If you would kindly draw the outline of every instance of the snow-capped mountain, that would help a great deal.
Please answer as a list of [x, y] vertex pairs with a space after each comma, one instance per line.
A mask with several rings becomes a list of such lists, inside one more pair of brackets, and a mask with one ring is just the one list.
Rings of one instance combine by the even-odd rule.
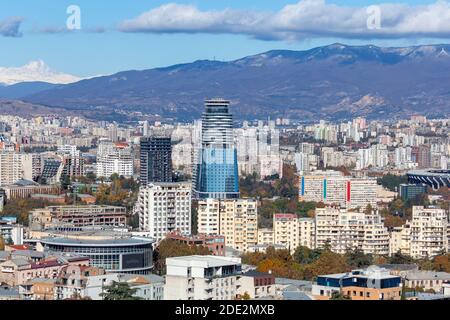
[[44, 82], [54, 84], [67, 84], [76, 82], [81, 80], [81, 78], [72, 75], [54, 71], [41, 60], [32, 61], [25, 65], [21, 67], [14, 67], [8, 68], [4, 67], [0, 67], [0, 84], [7, 85], [11, 85], [23, 82]]

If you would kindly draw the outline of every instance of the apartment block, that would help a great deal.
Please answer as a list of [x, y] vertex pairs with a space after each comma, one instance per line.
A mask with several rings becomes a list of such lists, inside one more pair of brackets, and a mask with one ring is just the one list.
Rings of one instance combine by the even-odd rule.
[[274, 232], [274, 243], [276, 244], [283, 245], [288, 248], [293, 253], [299, 245], [299, 239], [300, 237], [298, 215], [294, 214], [275, 214], [273, 222]]
[[272, 229], [264, 228], [260, 228], [262, 229], [258, 229], [258, 245], [273, 245], [274, 243], [274, 230]]
[[311, 174], [300, 176], [300, 188], [299, 201], [318, 202], [322, 202], [328, 205], [337, 205], [351, 209], [358, 208], [366, 208], [369, 204], [374, 208], [377, 203], [377, 183], [375, 179], [361, 178], [354, 178], [345, 176], [340, 172], [328, 170], [329, 171], [316, 171]]
[[350, 211], [346, 209], [341, 209], [333, 207], [317, 208], [315, 220], [316, 224], [315, 238], [317, 248], [324, 248], [327, 244], [331, 246], [332, 251], [343, 254], [348, 250], [358, 249], [367, 254], [376, 254], [383, 255], [389, 253], [389, 234], [382, 218], [378, 213], [367, 214], [362, 211]]
[[257, 201], [252, 199], [231, 199], [225, 200], [209, 199], [199, 201], [198, 206], [198, 232], [204, 234], [213, 234], [225, 236], [225, 245], [231, 247], [237, 250], [243, 252], [247, 251], [249, 246], [257, 245], [258, 239], [258, 228]]
[[133, 152], [131, 148], [128, 144], [124, 143], [115, 143], [108, 141], [101, 141], [98, 148], [97, 157], [97, 177], [104, 177], [109, 178], [112, 174], [117, 174], [120, 176], [128, 177], [132, 177], [134, 173], [134, 157]]
[[427, 208], [420, 206], [414, 206], [413, 209], [411, 225], [411, 256], [416, 259], [425, 258], [431, 258], [444, 252], [448, 252], [448, 225], [449, 215], [447, 211], [443, 209], [432, 207]]
[[141, 230], [149, 232], [152, 238], [157, 241], [164, 239], [168, 233], [178, 231], [182, 234], [187, 235], [191, 234], [191, 184], [187, 183], [152, 183], [147, 186], [140, 189], [138, 200], [136, 206], [136, 210], [139, 215], [139, 225]]

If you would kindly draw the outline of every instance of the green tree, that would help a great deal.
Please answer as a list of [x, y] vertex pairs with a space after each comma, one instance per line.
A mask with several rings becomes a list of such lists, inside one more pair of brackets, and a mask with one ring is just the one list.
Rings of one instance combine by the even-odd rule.
[[104, 299], [102, 300], [141, 300], [142, 298], [134, 296], [138, 289], [134, 289], [130, 287], [128, 283], [124, 282], [117, 282], [113, 281], [113, 283], [109, 286], [105, 286], [104, 288], [105, 292], [103, 292], [99, 295]]
[[390, 264], [410, 264], [415, 263], [415, 260], [409, 256], [401, 254], [400, 252], [393, 254], [388, 260]]
[[336, 291], [334, 291], [331, 296], [330, 300], [351, 300], [348, 296], [344, 295], [340, 292]]
[[372, 255], [368, 254], [363, 254], [365, 253], [358, 249], [354, 249], [356, 250], [351, 250], [347, 252], [346, 252], [345, 256], [347, 264], [353, 268], [360, 268], [367, 267], [373, 264], [374, 260]]
[[301, 246], [300, 246], [295, 250], [294, 255], [294, 260], [299, 263], [302, 264], [308, 264], [312, 263], [317, 260], [320, 256], [322, 252], [321, 250], [317, 249], [311, 249], [307, 247]]

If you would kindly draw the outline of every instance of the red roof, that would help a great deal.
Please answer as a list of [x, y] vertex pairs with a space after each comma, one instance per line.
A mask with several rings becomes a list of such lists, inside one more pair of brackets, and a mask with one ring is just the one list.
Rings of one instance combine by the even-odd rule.
[[274, 215], [275, 219], [293, 219], [297, 218], [297, 215], [295, 214], [276, 214]]
[[21, 251], [22, 250], [29, 250], [29, 247], [25, 245], [9, 245], [8, 247], [12, 249]]

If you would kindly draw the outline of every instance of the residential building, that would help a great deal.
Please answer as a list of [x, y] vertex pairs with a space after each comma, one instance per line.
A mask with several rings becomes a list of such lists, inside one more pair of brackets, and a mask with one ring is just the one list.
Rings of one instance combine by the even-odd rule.
[[354, 178], [345, 176], [340, 172], [327, 170], [329, 171], [316, 171], [308, 175], [300, 175], [300, 190], [299, 201], [318, 202], [322, 202], [328, 205], [339, 205], [350, 209], [359, 208], [366, 208], [369, 204], [374, 208], [377, 204], [377, 192], [378, 188], [377, 181], [373, 179], [363, 178]]
[[298, 216], [295, 214], [274, 214], [273, 222], [274, 234], [274, 244], [282, 245], [286, 247], [293, 253], [299, 245], [300, 237], [299, 225]]
[[387, 255], [389, 252], [389, 234], [387, 229], [384, 225], [384, 220], [377, 212], [367, 213], [363, 211], [350, 211], [346, 209], [341, 209], [333, 207], [316, 208], [315, 225], [315, 239], [317, 248], [323, 248], [328, 245], [330, 246], [332, 251], [343, 254], [350, 250], [358, 249], [367, 254]]
[[132, 177], [134, 173], [134, 156], [133, 152], [131, 148], [128, 144], [124, 143], [115, 143], [108, 141], [103, 140], [99, 143], [97, 154], [97, 177], [110, 178], [112, 174], [117, 174], [120, 176], [128, 177]]
[[212, 256], [187, 256], [185, 257], [166, 258], [166, 264], [167, 268], [166, 283], [164, 290], [164, 300], [231, 300], [235, 299], [238, 293], [238, 287], [242, 274], [241, 258], [236, 258]]
[[178, 230], [182, 235], [187, 235], [191, 234], [191, 185], [188, 183], [152, 183], [147, 186], [140, 188], [138, 200], [136, 205], [136, 209], [139, 215], [139, 224], [140, 230], [150, 232], [152, 238], [159, 241], [165, 238], [167, 234]]
[[448, 252], [448, 225], [449, 215], [446, 210], [434, 207], [430, 207], [426, 208], [422, 206], [414, 206], [413, 208], [411, 226], [411, 256], [416, 259], [432, 258], [443, 253]]
[[263, 273], [255, 271], [247, 271], [249, 272], [243, 273], [239, 281], [238, 293], [241, 297], [247, 294], [252, 299], [258, 299], [265, 298], [274, 297], [276, 293], [275, 290], [275, 276], [269, 273]]
[[257, 201], [252, 199], [231, 199], [225, 200], [207, 199], [198, 201], [198, 232], [202, 234], [223, 235], [225, 238], [225, 245], [242, 252], [247, 251], [248, 247], [257, 244], [258, 240], [258, 228]]
[[272, 229], [265, 228], [261, 228], [259, 229], [258, 230], [258, 245], [272, 245], [275, 243], [274, 240], [274, 230]]
[[86, 281], [84, 292], [84, 296], [91, 298], [93, 300], [103, 300], [102, 293], [106, 293], [106, 286], [112, 285], [113, 281], [120, 283], [126, 283], [137, 292], [133, 295], [144, 300], [163, 300], [164, 296], [164, 278], [153, 274], [143, 275], [139, 275], [116, 273], [108, 273], [103, 275], [93, 276], [89, 276]]

